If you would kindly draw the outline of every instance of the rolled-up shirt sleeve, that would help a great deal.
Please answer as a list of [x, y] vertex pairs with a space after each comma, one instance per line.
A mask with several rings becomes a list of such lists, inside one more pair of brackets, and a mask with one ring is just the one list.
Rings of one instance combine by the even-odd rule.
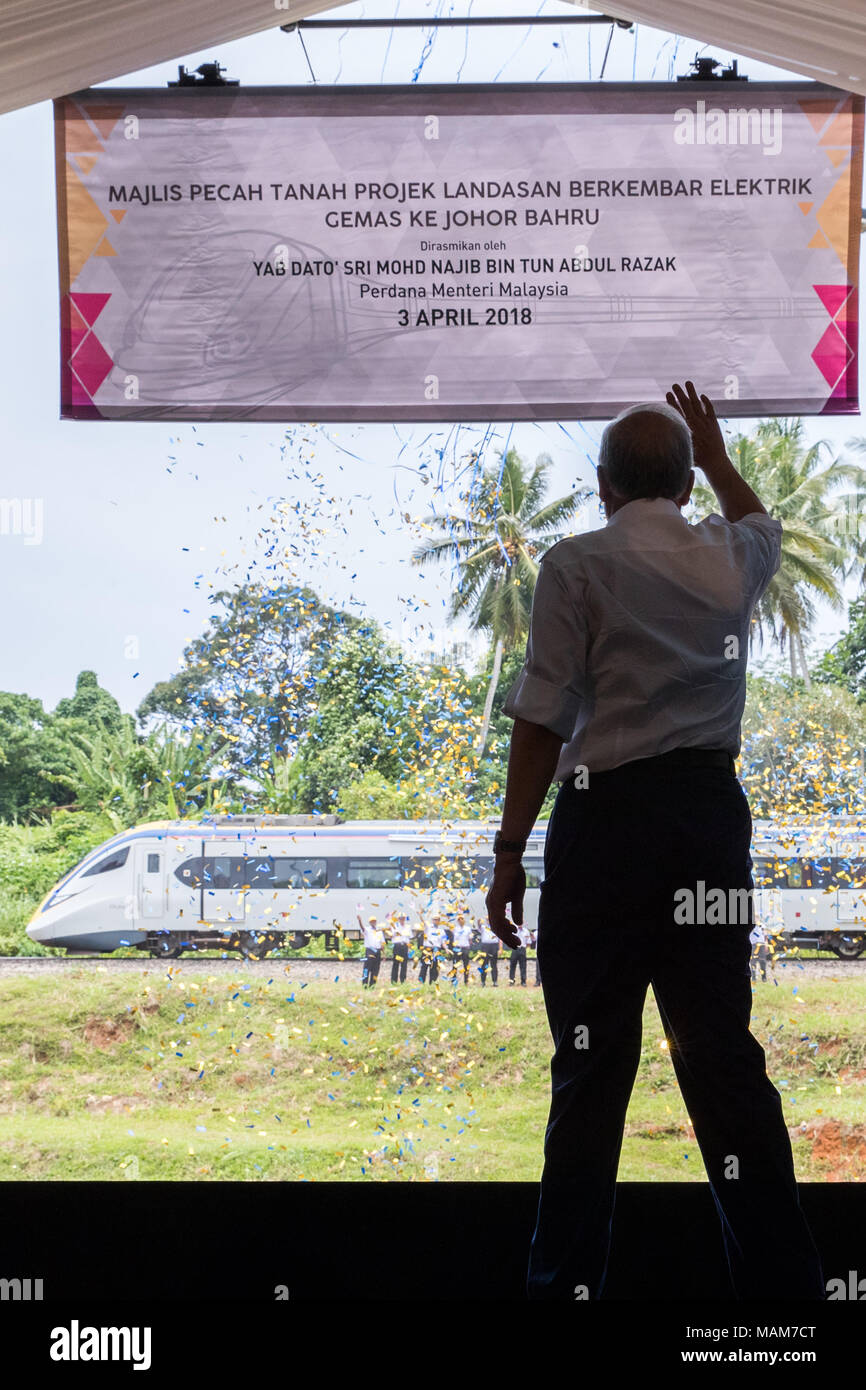
[[585, 607], [554, 562], [544, 557], [540, 564], [534, 593], [524, 667], [507, 694], [503, 707], [505, 714], [547, 727], [565, 742], [571, 739], [585, 689], [587, 635]]
[[762, 596], [780, 566], [781, 560], [782, 522], [764, 513], [751, 513], [732, 524], [750, 536], [754, 561], [753, 590], [755, 601]]

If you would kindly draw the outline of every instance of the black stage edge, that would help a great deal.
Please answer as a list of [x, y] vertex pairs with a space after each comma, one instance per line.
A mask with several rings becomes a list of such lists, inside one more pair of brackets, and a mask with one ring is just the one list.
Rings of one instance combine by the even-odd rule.
[[[31, 1280], [29, 1302], [26, 1287], [0, 1282], [0, 1318], [5, 1346], [55, 1374], [100, 1373], [100, 1366], [53, 1363], [47, 1354], [52, 1328], [71, 1325], [152, 1326], [160, 1363], [226, 1370], [244, 1363], [239, 1328], [254, 1327], [259, 1349], [266, 1355], [308, 1325], [310, 1315], [297, 1305], [319, 1302], [338, 1308], [370, 1301], [411, 1303], [400, 1316], [438, 1320], [459, 1310], [458, 1326], [477, 1326], [471, 1303], [501, 1306], [504, 1327], [519, 1331], [527, 1318], [580, 1331], [634, 1366], [682, 1364], [682, 1352], [713, 1350], [747, 1362], [746, 1351], [817, 1352], [816, 1368], [827, 1374], [861, 1343], [866, 1322], [866, 1184], [801, 1184], [801, 1201], [823, 1259], [825, 1278], [843, 1280], [846, 1298], [814, 1302], [774, 1301], [772, 1255], [768, 1250], [767, 1301], [737, 1302], [730, 1289], [716, 1210], [707, 1183], [626, 1183], [618, 1185], [610, 1270], [604, 1298], [595, 1304], [543, 1305], [525, 1299], [524, 1278], [539, 1189], [535, 1183], [133, 1183], [7, 1183], [0, 1187], [0, 1281]], [[235, 1317], [219, 1308], [227, 1302], [240, 1305]], [[42, 1302], [35, 1300], [36, 1280], [41, 1280]]]
[[[14, 1182], [0, 1185], [0, 1278], [43, 1279], [43, 1300], [195, 1300], [206, 1285], [210, 1296], [257, 1303], [275, 1301], [275, 1289], [284, 1285], [292, 1302], [337, 1298], [386, 1300], [475, 1298], [523, 1301], [528, 1245], [534, 1226], [538, 1189], [534, 1183], [333, 1183], [153, 1182]], [[604, 1301], [732, 1298], [718, 1219], [707, 1183], [622, 1183], [618, 1186], [612, 1250]], [[822, 1256], [827, 1280], [858, 1270], [866, 1305], [866, 1183], [800, 1184], [801, 1203]], [[768, 1297], [772, 1297], [772, 1271], [768, 1268]], [[221, 1270], [243, 1276], [224, 1280]]]

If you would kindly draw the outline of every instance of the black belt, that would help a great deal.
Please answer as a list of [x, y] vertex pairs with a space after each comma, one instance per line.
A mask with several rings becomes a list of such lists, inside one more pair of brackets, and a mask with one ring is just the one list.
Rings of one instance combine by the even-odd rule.
[[615, 768], [589, 774], [589, 780], [614, 774], [629, 768], [662, 768], [666, 766], [705, 766], [722, 767], [734, 774], [735, 768], [735, 756], [726, 750], [688, 747], [674, 749], [662, 754], [630, 761]]

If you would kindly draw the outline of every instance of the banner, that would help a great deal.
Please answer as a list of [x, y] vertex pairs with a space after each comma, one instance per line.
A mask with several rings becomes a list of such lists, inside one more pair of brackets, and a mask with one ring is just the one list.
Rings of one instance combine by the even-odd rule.
[[608, 419], [628, 404], [662, 400], [673, 382], [692, 378], [728, 416], [857, 412], [858, 290], [864, 98], [813, 83], [681, 82], [677, 83], [307, 88], [104, 89], [84, 91], [55, 101], [61, 300], [61, 412], [62, 418], [305, 421]]

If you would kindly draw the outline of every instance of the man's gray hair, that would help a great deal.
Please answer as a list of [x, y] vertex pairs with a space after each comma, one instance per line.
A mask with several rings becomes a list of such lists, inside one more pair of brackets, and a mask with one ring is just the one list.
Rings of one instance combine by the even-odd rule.
[[694, 462], [690, 430], [682, 416], [669, 404], [641, 403], [623, 410], [603, 431], [598, 462], [604, 466], [609, 484], [615, 495], [629, 499], [662, 497], [676, 499], [685, 491]]

